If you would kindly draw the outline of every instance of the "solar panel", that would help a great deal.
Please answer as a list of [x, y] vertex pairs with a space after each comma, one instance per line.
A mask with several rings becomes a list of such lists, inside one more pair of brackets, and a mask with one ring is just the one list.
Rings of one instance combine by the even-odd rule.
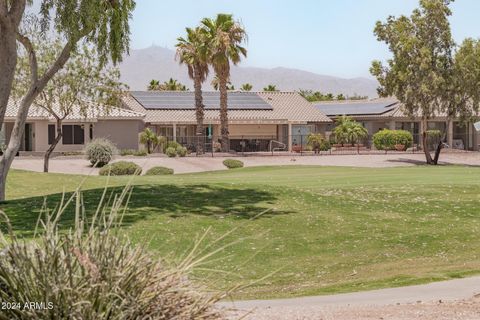
[[[154, 110], [195, 110], [195, 101], [194, 92], [164, 92], [158, 91], [154, 92], [146, 91], [134, 91], [130, 93], [145, 109]], [[273, 110], [273, 107], [260, 97], [258, 94], [249, 92], [228, 92], [228, 110]], [[206, 110], [216, 110], [220, 109], [220, 96], [219, 92], [203, 92], [203, 102]]]
[[383, 114], [394, 109], [398, 102], [390, 101], [382, 102], [376, 102], [354, 103], [315, 104], [315, 107], [321, 111], [328, 116], [345, 115], [376, 115]]

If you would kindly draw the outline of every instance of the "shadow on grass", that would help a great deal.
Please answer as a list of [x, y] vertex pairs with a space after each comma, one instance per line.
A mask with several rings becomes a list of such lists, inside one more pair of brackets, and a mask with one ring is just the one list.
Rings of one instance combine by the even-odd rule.
[[[265, 212], [259, 219], [285, 214], [290, 212], [274, 210], [265, 211], [271, 208], [277, 199], [276, 195], [271, 192], [249, 188], [232, 188], [202, 184], [181, 186], [175, 185], [145, 185], [135, 186], [128, 206], [129, 210], [123, 221], [125, 227], [138, 221], [158, 215], [165, 215], [171, 218], [179, 218], [197, 215], [214, 218], [249, 219]], [[34, 228], [46, 197], [33, 197], [24, 199], [9, 201], [1, 206], [8, 216], [15, 231], [27, 237], [33, 235]], [[83, 191], [85, 207], [87, 216], [92, 216], [100, 200], [103, 188]], [[73, 225], [74, 217], [74, 203], [72, 203], [61, 220], [61, 227], [65, 229]], [[54, 209], [61, 200], [62, 194], [53, 194], [46, 198], [47, 206], [50, 210]], [[121, 192], [122, 188], [109, 188], [109, 195]], [[5, 231], [5, 224], [1, 222], [2, 231]]]

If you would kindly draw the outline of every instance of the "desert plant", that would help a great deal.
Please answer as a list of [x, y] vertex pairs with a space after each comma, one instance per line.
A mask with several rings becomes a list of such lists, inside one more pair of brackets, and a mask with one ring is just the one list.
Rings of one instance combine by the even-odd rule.
[[336, 124], [337, 124], [334, 130], [335, 141], [340, 144], [355, 144], [368, 136], [368, 131], [359, 123], [354, 120], [350, 117], [344, 115], [336, 120]]
[[[105, 202], [107, 190], [103, 193], [97, 210], [92, 217], [86, 218], [83, 195], [78, 188], [70, 197], [64, 197], [55, 211], [42, 210], [33, 240], [18, 238], [12, 228], [7, 216], [0, 210], [0, 216], [6, 220], [7, 233], [0, 231], [0, 298], [2, 302], [16, 308], [2, 308], [0, 319], [124, 319], [128, 320], [141, 319], [224, 319], [214, 304], [226, 295], [208, 293], [188, 280], [193, 268], [200, 265], [208, 256], [199, 257], [199, 253], [192, 250], [185, 259], [174, 266], [168, 265], [148, 252], [145, 247], [133, 245], [121, 230], [122, 223], [131, 189], [129, 185], [121, 193], [111, 197], [114, 201]], [[74, 225], [66, 233], [60, 223], [68, 211], [75, 212]], [[27, 301], [36, 302], [39, 306], [34, 308], [24, 305]]]
[[186, 147], [180, 146], [176, 148], [176, 152], [179, 157], [184, 157], [186, 156], [188, 151]]
[[177, 152], [175, 148], [172, 147], [168, 147], [165, 152], [165, 154], [169, 157], [175, 157], [177, 156]]
[[173, 169], [159, 166], [155, 166], [157, 167], [153, 167], [146, 172], [145, 175], [149, 176], [150, 175], [170, 175], [174, 174], [174, 170]]
[[166, 153], [166, 151], [168, 148], [172, 148], [176, 150], [177, 148], [181, 147], [181, 144], [177, 143], [179, 142], [173, 141], [169, 141], [163, 144], [163, 152]]
[[145, 145], [146, 145], [147, 149], [147, 152], [150, 153], [162, 142], [161, 137], [157, 136], [155, 132], [149, 128], [146, 128], [140, 135], [140, 142]]
[[245, 165], [244, 164], [242, 161], [234, 159], [227, 159], [223, 161], [223, 164], [229, 169], [241, 168]]
[[85, 155], [92, 165], [99, 167], [103, 167], [111, 161], [114, 155], [114, 154], [118, 153], [117, 149], [113, 143], [107, 139], [103, 138], [98, 138], [93, 140], [87, 144], [84, 150]]
[[140, 175], [142, 171], [141, 167], [133, 162], [124, 161], [120, 161], [108, 165], [103, 167], [99, 172], [99, 175], [106, 176], [111, 175], [111, 176], [134, 175]]
[[125, 156], [132, 155], [137, 151], [133, 149], [121, 149], [123, 150], [119, 150], [121, 151], [119, 152], [121, 156]]
[[318, 153], [320, 151], [326, 151], [330, 149], [330, 144], [321, 133], [310, 133], [307, 137], [307, 148], [310, 148], [310, 152], [312, 150]]
[[148, 151], [144, 149], [140, 150], [135, 150], [133, 153], [134, 157], [135, 156], [143, 157], [148, 155]]

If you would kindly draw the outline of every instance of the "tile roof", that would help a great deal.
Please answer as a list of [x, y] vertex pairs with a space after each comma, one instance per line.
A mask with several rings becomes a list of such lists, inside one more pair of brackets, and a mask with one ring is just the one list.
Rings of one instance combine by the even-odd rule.
[[[145, 117], [145, 113], [139, 112], [118, 107], [95, 107], [93, 106], [82, 113], [79, 108], [73, 108], [73, 112], [66, 117], [65, 121], [75, 121], [94, 122], [98, 120], [110, 120], [114, 119], [125, 120], [131, 119], [132, 120], [140, 120]], [[54, 120], [56, 119], [43, 108], [33, 104], [29, 110], [27, 119], [32, 120]], [[12, 100], [8, 103], [5, 116], [5, 120], [14, 120], [18, 111], [18, 104]], [[59, 110], [59, 106], [55, 106], [53, 110]]]
[[[285, 123], [290, 122], [294, 123], [317, 122], [331, 122], [331, 119], [308, 102], [296, 92], [267, 92], [245, 93], [239, 92], [235, 95], [250, 94], [255, 94], [273, 108], [270, 110], [252, 110], [236, 109], [228, 111], [229, 122], [234, 123], [249, 122], [256, 123]], [[146, 109], [131, 95], [127, 95], [122, 99], [125, 107], [137, 112], [141, 112], [146, 114], [145, 121], [151, 123], [175, 123], [192, 124], [196, 123], [195, 111], [189, 107], [189, 110], [175, 109], [150, 110]], [[205, 111], [205, 124], [214, 124], [219, 123], [219, 110], [206, 110]], [[158, 92], [159, 95], [168, 93], [163, 92]], [[188, 94], [194, 95], [193, 91]]]

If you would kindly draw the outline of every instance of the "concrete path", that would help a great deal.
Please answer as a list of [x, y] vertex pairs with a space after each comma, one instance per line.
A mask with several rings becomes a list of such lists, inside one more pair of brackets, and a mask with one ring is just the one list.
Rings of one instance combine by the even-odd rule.
[[[446, 304], [458, 309], [458, 301], [470, 301], [480, 294], [480, 277], [475, 277], [438, 282], [429, 284], [352, 293], [335, 295], [272, 300], [260, 300], [229, 302], [222, 302], [221, 307], [237, 309], [239, 311], [230, 313], [232, 318], [250, 312], [252, 314], [246, 319], [327, 319], [326, 314], [337, 314], [334, 319], [344, 319], [339, 315], [345, 314], [348, 320], [348, 314], [353, 317], [352, 313], [344, 312], [349, 310], [357, 314], [362, 310], [370, 310], [370, 314], [374, 315], [383, 310], [388, 310], [393, 306], [398, 309], [400, 305], [407, 305], [409, 310], [415, 309], [412, 305], [422, 304], [423, 309], [430, 305], [436, 308], [438, 304]], [[477, 317], [469, 317], [464, 319], [480, 319], [480, 301], [475, 300], [475, 308], [478, 312]], [[423, 315], [428, 315], [425, 310]], [[376, 317], [371, 319], [380, 319]]]
[[[339, 155], [305, 156], [294, 154], [286, 156], [262, 156], [236, 157], [245, 163], [245, 167], [280, 165], [308, 165], [331, 166], [376, 167], [390, 167], [424, 165], [424, 154], [415, 154], [397, 153], [384, 155], [380, 154], [374, 155]], [[226, 170], [222, 163], [225, 157], [199, 157], [171, 158], [155, 156], [149, 157], [117, 157], [115, 161], [123, 160], [132, 161], [140, 165], [144, 172], [154, 166], [164, 166], [174, 169], [175, 173], [188, 173], [221, 170]], [[77, 157], [57, 157], [50, 160], [50, 172], [75, 174], [98, 175], [98, 169], [91, 168], [87, 160]], [[441, 157], [441, 164], [457, 164], [475, 166], [480, 166], [480, 152], [462, 152], [460, 153], [444, 153]], [[18, 169], [43, 172], [43, 159], [36, 157], [19, 157], [14, 160], [12, 167]]]

